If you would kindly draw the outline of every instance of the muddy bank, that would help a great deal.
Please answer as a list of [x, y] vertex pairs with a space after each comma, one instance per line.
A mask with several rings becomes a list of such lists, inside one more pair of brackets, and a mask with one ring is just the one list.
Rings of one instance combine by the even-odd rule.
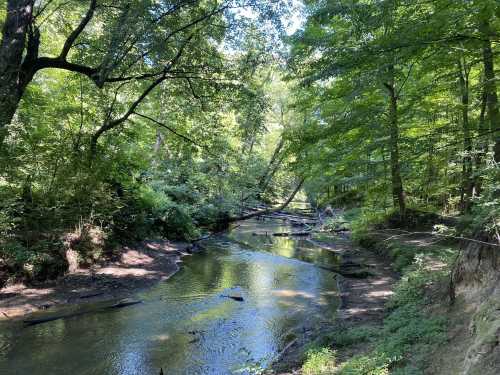
[[[386, 314], [385, 305], [393, 294], [393, 289], [399, 277], [398, 273], [394, 271], [389, 260], [367, 249], [355, 245], [351, 242], [340, 246], [336, 241], [337, 237], [332, 235], [330, 240], [324, 237], [320, 240], [310, 240], [316, 245], [340, 255], [342, 260], [339, 273], [331, 272], [337, 280], [341, 303], [336, 316], [333, 316], [331, 322], [325, 322], [309, 332], [305, 332], [301, 340], [294, 343], [274, 366], [275, 372], [282, 375], [291, 374], [301, 374], [304, 347], [317, 344], [321, 346], [328, 345], [328, 333], [342, 330], [346, 330], [354, 326], [365, 324], [380, 325]], [[342, 353], [349, 356], [353, 353]]]
[[384, 316], [385, 306], [392, 295], [394, 286], [398, 278], [397, 273], [393, 271], [390, 262], [375, 254], [371, 251], [360, 247], [353, 248], [344, 255], [344, 260], [361, 265], [369, 271], [366, 278], [344, 277], [339, 277], [339, 287], [341, 291], [342, 306], [339, 310], [339, 318], [342, 323], [350, 325], [371, 322], [381, 322]]
[[150, 287], [156, 283], [167, 279], [178, 271], [181, 257], [190, 253], [192, 249], [191, 244], [159, 240], [153, 241], [144, 241], [133, 246], [125, 247], [117, 252], [113, 260], [85, 269], [79, 268], [54, 281], [32, 285], [17, 284], [8, 286], [0, 290], [0, 320], [17, 319], [37, 311], [48, 310], [56, 306], [82, 304], [92, 302], [128, 297], [140, 290]]

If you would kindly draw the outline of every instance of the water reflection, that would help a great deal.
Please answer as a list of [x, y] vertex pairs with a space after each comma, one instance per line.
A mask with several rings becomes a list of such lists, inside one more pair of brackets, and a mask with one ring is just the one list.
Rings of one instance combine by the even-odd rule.
[[[186, 258], [182, 270], [169, 280], [139, 296], [145, 303], [118, 310], [92, 313], [27, 328], [10, 325], [0, 326], [0, 374], [158, 374], [160, 366], [168, 374], [210, 374], [253, 373], [249, 368], [265, 367], [286, 344], [291, 334], [333, 315], [338, 302], [335, 292], [336, 285], [331, 273], [304, 261], [328, 264], [339, 261], [328, 252], [314, 251], [306, 241], [251, 234], [257, 230], [271, 231], [283, 225], [252, 222], [244, 224], [228, 236], [207, 242], [205, 252]], [[238, 295], [244, 297], [244, 302], [234, 301], [221, 295]]]

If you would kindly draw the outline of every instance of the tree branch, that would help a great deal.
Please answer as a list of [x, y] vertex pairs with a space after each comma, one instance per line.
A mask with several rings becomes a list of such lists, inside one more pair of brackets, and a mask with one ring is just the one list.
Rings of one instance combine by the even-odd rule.
[[164, 69], [162, 75], [152, 82], [142, 93], [130, 106], [128, 110], [122, 116], [117, 119], [105, 122], [94, 134], [91, 139], [91, 155], [95, 156], [96, 149], [98, 140], [103, 133], [112, 129], [118, 126], [127, 120], [134, 112], [139, 105], [153, 90], [167, 78], [168, 71], [177, 63], [186, 47], [194, 36], [192, 33], [184, 42], [182, 46], [179, 49], [176, 55]]
[[[191, 143], [201, 148], [206, 149], [208, 147], [202, 144], [201, 144], [185, 135], [178, 132], [167, 125], [154, 119], [153, 118], [143, 114], [136, 112], [133, 114], [148, 120], [166, 129], [175, 135], [190, 143]], [[217, 157], [217, 156], [212, 154], [209, 152], [212, 156]]]
[[242, 220], [246, 220], [254, 217], [264, 215], [275, 212], [280, 211], [287, 207], [301, 188], [304, 182], [305, 182], [305, 178], [302, 178], [299, 183], [291, 194], [285, 202], [277, 207], [258, 211], [236, 217], [231, 217], [228, 219], [228, 223]]
[[40, 57], [35, 60], [33, 71], [36, 72], [43, 69], [48, 68], [56, 68], [83, 74], [91, 79], [95, 82], [96, 81], [97, 69], [87, 66], [74, 63], [68, 62], [57, 57]]
[[95, 10], [97, 6], [97, 0], [91, 0], [89, 7], [85, 15], [82, 19], [79, 24], [70, 34], [66, 40], [59, 56], [59, 59], [65, 60], [71, 48], [78, 37], [85, 28], [92, 18]]

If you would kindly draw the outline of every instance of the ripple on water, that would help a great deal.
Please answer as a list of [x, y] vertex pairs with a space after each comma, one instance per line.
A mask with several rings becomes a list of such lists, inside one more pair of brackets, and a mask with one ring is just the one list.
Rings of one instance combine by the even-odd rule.
[[[229, 235], [206, 243], [207, 251], [186, 258], [181, 270], [167, 281], [138, 296], [145, 303], [114, 311], [95, 312], [22, 329], [13, 325], [7, 325], [0, 334], [0, 374], [119, 374], [123, 375], [158, 374], [160, 366], [168, 374], [212, 374], [251, 373], [258, 367], [265, 367], [290, 340], [306, 326], [311, 326], [332, 315], [337, 307], [336, 284], [332, 274], [310, 263], [329, 264], [337, 260], [329, 253], [321, 252], [300, 240], [257, 235], [251, 235], [255, 231], [288, 230], [282, 223], [263, 224], [249, 221]], [[243, 297], [243, 301], [236, 301], [222, 296], [237, 295]]]

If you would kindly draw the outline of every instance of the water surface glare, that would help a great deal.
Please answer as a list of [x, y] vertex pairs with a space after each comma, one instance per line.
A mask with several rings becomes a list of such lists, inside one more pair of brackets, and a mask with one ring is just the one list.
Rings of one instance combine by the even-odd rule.
[[[137, 296], [144, 303], [119, 309], [92, 312], [73, 317], [24, 328], [19, 324], [5, 323], [0, 326], [0, 374], [66, 375], [95, 374], [125, 375], [158, 374], [161, 366], [166, 374], [251, 374], [269, 365], [287, 343], [303, 330], [333, 318], [339, 301], [336, 295], [336, 283], [332, 273], [317, 267], [312, 263], [332, 264], [338, 261], [332, 253], [316, 248], [305, 240], [269, 236], [264, 232], [291, 231], [291, 227], [275, 222], [248, 221], [228, 235], [216, 238], [204, 244], [206, 250], [190, 257], [185, 257], [181, 270], [169, 280]], [[244, 297], [243, 303], [223, 296], [228, 295]]]

